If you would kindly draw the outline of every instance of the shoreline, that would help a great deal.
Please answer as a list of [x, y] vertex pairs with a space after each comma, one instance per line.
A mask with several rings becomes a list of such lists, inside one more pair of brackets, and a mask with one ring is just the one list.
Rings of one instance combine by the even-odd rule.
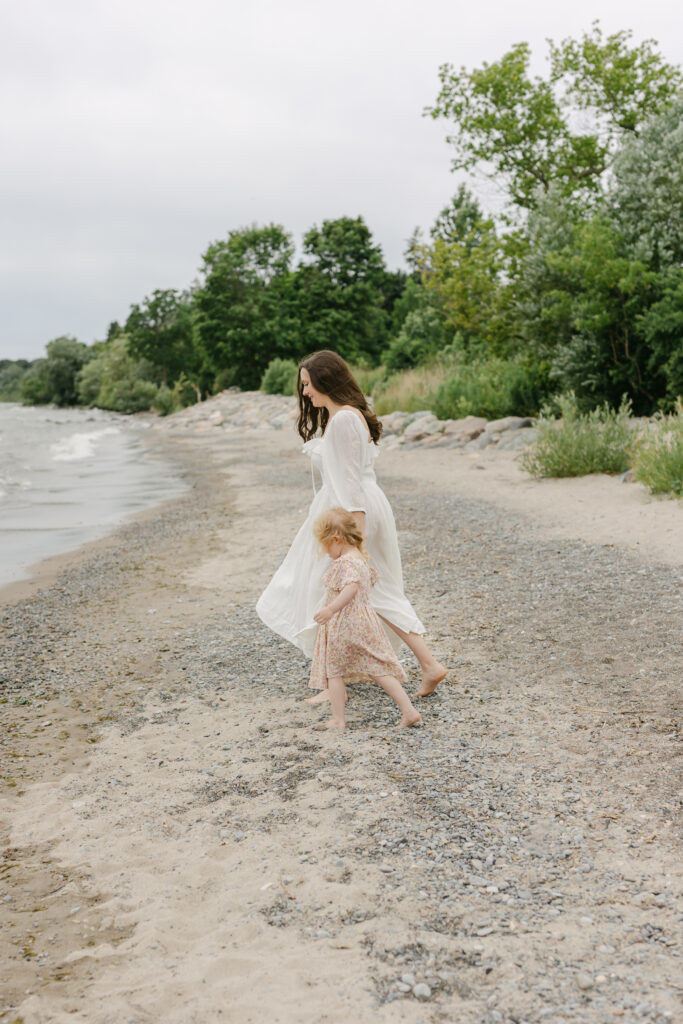
[[[0, 806], [6, 873], [1, 883], [0, 1012], [30, 1024], [104, 1024], [129, 1017], [172, 1024], [256, 1021], [403, 1024], [449, 1019], [480, 1020], [494, 1008], [519, 1019], [536, 1020], [545, 1008], [576, 1024], [603, 1024], [615, 1007], [628, 1017], [634, 989], [668, 1021], [676, 1013], [678, 860], [675, 803], [680, 784], [676, 758], [681, 573], [641, 550], [617, 547], [586, 538], [595, 517], [579, 518], [565, 492], [533, 482], [522, 487], [512, 455], [388, 450], [377, 472], [397, 515], [407, 589], [451, 675], [421, 707], [426, 728], [395, 733], [393, 708], [376, 687], [353, 687], [345, 737], [324, 730], [325, 710], [305, 706], [307, 663], [298, 651], [265, 630], [252, 607], [288, 547], [310, 502], [310, 472], [293, 432], [206, 432], [169, 439], [187, 468], [190, 491], [118, 529], [85, 558], [76, 556], [57, 583], [3, 610], [4, 672]], [[615, 481], [600, 500], [606, 504], [628, 488]]]

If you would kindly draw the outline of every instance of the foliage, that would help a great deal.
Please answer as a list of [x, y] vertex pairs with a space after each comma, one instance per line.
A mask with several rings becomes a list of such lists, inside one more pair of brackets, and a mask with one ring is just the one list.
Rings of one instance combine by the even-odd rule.
[[483, 416], [491, 420], [510, 415], [534, 415], [547, 397], [550, 390], [547, 365], [526, 359], [503, 359], [496, 356], [485, 359], [476, 359], [469, 362], [457, 361], [450, 368], [434, 397], [431, 407], [440, 419], [459, 418], [469, 415]]
[[17, 360], [2, 359], [0, 363], [0, 401], [13, 402], [21, 402], [23, 379], [31, 365], [30, 361], [21, 359]]
[[610, 213], [632, 256], [643, 261], [656, 270], [673, 265], [680, 266], [683, 262], [683, 93], [661, 116], [648, 120], [639, 135], [628, 140], [616, 157], [608, 202]]
[[223, 371], [229, 371], [229, 383], [245, 388], [257, 388], [270, 359], [279, 356], [285, 358], [297, 353], [300, 346], [297, 320], [291, 309], [291, 262], [294, 250], [291, 236], [279, 225], [271, 224], [262, 228], [255, 226], [231, 231], [226, 239], [211, 244], [203, 256], [204, 283], [195, 293], [200, 344], [204, 356], [205, 372], [213, 378]]
[[128, 349], [131, 355], [159, 367], [163, 384], [175, 381], [182, 373], [197, 369], [197, 355], [193, 342], [193, 311], [187, 297], [172, 289], [161, 290], [157, 289], [140, 304], [133, 304], [125, 325], [125, 332], [128, 337]]
[[[527, 43], [518, 43], [498, 61], [471, 71], [444, 63], [440, 69], [441, 88], [435, 105], [425, 111], [435, 119], [443, 117], [455, 124], [455, 132], [447, 138], [456, 151], [452, 168], [469, 170], [484, 165], [495, 179], [505, 178], [513, 205], [533, 209], [539, 193], [546, 192], [554, 182], [564, 196], [577, 194], [587, 198], [601, 191], [602, 177], [624, 132], [636, 132], [648, 116], [663, 111], [681, 86], [680, 71], [664, 62], [649, 41], [631, 49], [629, 32], [619, 32], [604, 39], [596, 22], [591, 34], [585, 34], [580, 41], [566, 40], [558, 45], [550, 42], [550, 75], [546, 78], [530, 76], [530, 49]], [[575, 109], [591, 112], [594, 121], [588, 130], [578, 131], [573, 128]]]
[[298, 364], [292, 360], [276, 358], [270, 361], [261, 381], [261, 389], [267, 394], [295, 395], [298, 376]]
[[538, 439], [535, 445], [524, 453], [521, 460], [522, 468], [537, 477], [567, 477], [598, 473], [616, 474], [628, 470], [635, 444], [635, 434], [630, 417], [630, 402], [625, 399], [616, 412], [606, 404], [583, 414], [574, 394], [557, 397], [556, 403], [562, 419], [556, 420], [548, 406], [544, 407], [537, 423]]
[[152, 401], [152, 407], [162, 416], [167, 416], [179, 410], [180, 406], [176, 401], [172, 390], [166, 385], [162, 383], [159, 387]]
[[21, 402], [26, 405], [34, 405], [49, 404], [52, 400], [52, 390], [49, 378], [46, 357], [35, 360], [25, 374], [21, 382]]
[[366, 397], [371, 396], [375, 390], [387, 377], [387, 371], [385, 366], [381, 365], [375, 367], [355, 364], [351, 364], [350, 369], [361, 390]]
[[156, 370], [149, 362], [137, 359], [129, 353], [127, 335], [118, 333], [110, 342], [96, 344], [93, 357], [78, 375], [78, 390], [81, 403], [120, 412], [131, 413], [149, 410], [157, 395], [158, 386], [154, 379]]
[[433, 362], [421, 366], [393, 373], [375, 386], [372, 397], [375, 412], [381, 416], [396, 410], [415, 412], [431, 408], [434, 394], [442, 383], [445, 375], [445, 368], [440, 362]]
[[366, 357], [377, 361], [386, 340], [387, 320], [384, 289], [389, 286], [381, 248], [373, 243], [371, 234], [362, 218], [340, 217], [313, 228], [304, 235], [304, 259], [296, 274], [296, 291], [304, 352], [330, 348], [351, 363]]
[[683, 497], [683, 404], [678, 400], [674, 413], [656, 420], [640, 439], [636, 448], [633, 468], [635, 478], [647, 486], [652, 493], [670, 493], [680, 498]]
[[78, 394], [77, 379], [79, 372], [91, 357], [91, 350], [84, 344], [71, 337], [62, 336], [47, 344], [45, 359], [36, 360], [26, 372], [21, 383], [21, 398], [24, 404], [42, 404], [53, 403], [59, 406], [78, 405]]
[[418, 365], [426, 361], [446, 345], [449, 333], [446, 329], [443, 316], [433, 307], [428, 307], [408, 313], [398, 335], [391, 342], [383, 354], [383, 361], [390, 372]]

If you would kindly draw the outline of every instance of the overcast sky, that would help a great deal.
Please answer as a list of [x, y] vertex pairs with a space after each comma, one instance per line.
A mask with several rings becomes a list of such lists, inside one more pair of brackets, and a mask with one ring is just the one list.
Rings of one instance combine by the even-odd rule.
[[158, 288], [184, 288], [196, 278], [206, 244], [243, 225], [276, 221], [292, 232], [298, 245], [308, 227], [342, 215], [363, 215], [391, 268], [401, 266], [405, 240], [417, 224], [427, 229], [458, 183], [451, 173], [446, 124], [420, 116], [438, 93], [438, 68], [443, 61], [473, 67], [499, 58], [514, 42], [530, 41], [539, 74], [545, 69], [546, 38], [578, 37], [598, 17], [605, 33], [632, 28], [635, 41], [655, 37], [668, 61], [683, 63], [680, 16], [671, 0], [575, 0], [571, 3], [429, 0], [23, 0], [0, 0], [0, 136], [2, 140], [0, 207], [0, 357], [36, 358], [51, 338], [69, 333], [88, 343], [105, 335], [110, 320], [124, 320], [131, 304]]

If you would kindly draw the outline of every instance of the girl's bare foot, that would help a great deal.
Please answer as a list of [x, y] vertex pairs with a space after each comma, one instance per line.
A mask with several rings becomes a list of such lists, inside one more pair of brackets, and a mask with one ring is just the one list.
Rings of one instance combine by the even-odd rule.
[[345, 721], [332, 718], [325, 724], [328, 729], [335, 729], [344, 730], [346, 727]]
[[[313, 696], [303, 699], [308, 703], [315, 705], [323, 703], [330, 700], [329, 689], [323, 689]], [[345, 695], [345, 703], [348, 703], [348, 695]]]
[[431, 695], [435, 690], [439, 683], [444, 679], [447, 674], [447, 670], [440, 663], [436, 662], [434, 666], [428, 670], [423, 671], [421, 685], [414, 695], [416, 697], [425, 697]]
[[422, 722], [421, 715], [416, 710], [413, 714], [407, 714], [403, 715], [396, 728], [400, 729], [414, 727]]

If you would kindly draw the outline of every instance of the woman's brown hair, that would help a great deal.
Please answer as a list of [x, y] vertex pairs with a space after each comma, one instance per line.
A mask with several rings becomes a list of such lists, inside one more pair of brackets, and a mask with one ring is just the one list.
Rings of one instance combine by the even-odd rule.
[[326, 408], [317, 409], [303, 393], [303, 385], [301, 379], [301, 370], [306, 368], [314, 388], [338, 404], [351, 406], [359, 410], [365, 418], [372, 440], [376, 444], [381, 436], [382, 424], [370, 408], [365, 397], [345, 361], [337, 354], [328, 350], [321, 350], [300, 361], [297, 384], [299, 411], [297, 426], [300, 436], [306, 441], [315, 435], [319, 426], [324, 433], [330, 415]]

